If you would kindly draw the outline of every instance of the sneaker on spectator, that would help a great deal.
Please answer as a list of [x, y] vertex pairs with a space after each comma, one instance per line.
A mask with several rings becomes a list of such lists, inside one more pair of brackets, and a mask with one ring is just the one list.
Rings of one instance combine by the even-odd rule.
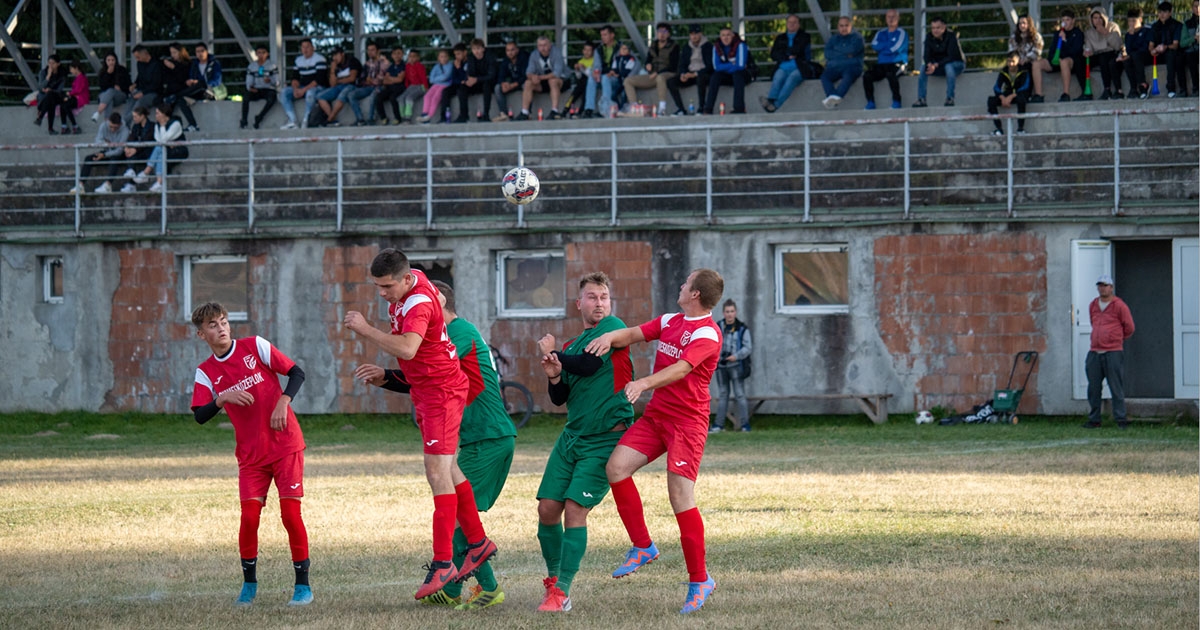
[[1177, 94], [1173, 91], [1167, 93], [1167, 98], [1171, 99], [1176, 98]]
[[492, 122], [491, 119], [485, 116], [476, 116], [476, 122], [483, 123], [488, 123]]
[[248, 121], [244, 120], [240, 120], [242, 121], [239, 121], [239, 128], [243, 130], [247, 129], [248, 125]]
[[185, 128], [185, 132], [199, 132], [200, 130], [199, 126], [193, 125], [189, 125]]
[[92, 122], [98, 122], [99, 120], [100, 114], [97, 110], [91, 117]]
[[891, 106], [892, 109], [901, 109], [902, 105], [901, 101], [897, 100], [893, 100]]
[[1126, 98], [1126, 95], [1119, 89], [1117, 89], [1113, 94], [1112, 98], [1118, 100]]
[[355, 127], [359, 127], [368, 126], [368, 122], [364, 120], [357, 120], [354, 124]]
[[110, 182], [106, 181], [94, 190], [95, 193], [106, 194], [112, 192], [112, 188]]
[[261, 124], [261, 120], [257, 119], [256, 118], [253, 124], [253, 129], [257, 130], [260, 129]]
[[1069, 102], [1072, 100], [1069, 94], [1064, 93], [1060, 97], [1058, 101], [1059, 103]]
[[1017, 135], [1022, 136], [1026, 135], [1026, 130], [1019, 128], [1016, 132]]
[[76, 185], [69, 190], [67, 194], [72, 196], [84, 193], [81, 185]]
[[947, 107], [951, 107], [955, 106], [955, 102], [953, 98], [947, 98], [944, 102], [944, 106]]
[[335, 120], [330, 120], [325, 123], [324, 126], [331, 127], [339, 127], [342, 125], [341, 124], [338, 120], [334, 119]]
[[874, 110], [876, 109], [876, 105], [874, 101], [867, 101], [864, 109], [867, 110]]
[[1110, 100], [1113, 96], [1111, 90], [1105, 89], [1100, 96], [1098, 100]]
[[132, 168], [128, 168], [123, 175], [123, 178], [128, 179], [132, 179], [136, 177], [136, 171]]
[[417, 120], [420, 123], [429, 123], [432, 117], [426, 114], [421, 115]]
[[1044, 103], [1044, 96], [1039, 94], [1034, 94], [1029, 98], [1028, 103]]
[[137, 172], [133, 178], [134, 183], [139, 184], [143, 184], [148, 183], [149, 179], [147, 174], [143, 172]]
[[163, 191], [163, 186], [161, 182], [156, 181], [149, 189], [149, 192], [153, 193], [157, 193]]
[[292, 121], [288, 121], [288, 122], [281, 126], [280, 129], [283, 130], [296, 129], [297, 127], [296, 123]]
[[80, 127], [76, 126], [73, 126], [71, 132], [74, 135], [79, 135], [82, 133]]
[[715, 434], [720, 433], [723, 431], [723, 427], [713, 425], [708, 431], [709, 434]]
[[1089, 94], [1083, 94], [1081, 95], [1074, 100], [1078, 101], [1091, 101], [1093, 100], [1093, 96]]
[[120, 192], [125, 193], [134, 193], [138, 191], [136, 185], [131, 182], [127, 182], [120, 190]]
[[518, 121], [527, 121], [530, 119], [527, 113], [523, 112], [515, 116], [513, 120]]
[[916, 101], [912, 106], [914, 108], [923, 108], [927, 107], [927, 103], [925, 99], [921, 98]]
[[682, 116], [686, 116], [687, 112], [686, 111], [682, 109], [678, 109], [671, 115], [677, 117]]
[[301, 121], [300, 129], [301, 128], [306, 130], [309, 126], [309, 120], [307, 116]]
[[499, 114], [492, 118], [492, 122], [504, 122], [509, 120], [509, 116], [504, 112], [500, 112]]
[[[562, 113], [557, 110], [552, 109], [549, 115], [549, 120], [558, 120], [563, 118]], [[1172, 98], [1174, 97], [1172, 92]]]
[[992, 135], [997, 136], [1004, 136], [1004, 132], [1000, 129], [997, 129], [993, 130]]
[[830, 100], [831, 98], [831, 103], [830, 108], [834, 108], [838, 107], [843, 99], [839, 96], [835, 95], [831, 95]]

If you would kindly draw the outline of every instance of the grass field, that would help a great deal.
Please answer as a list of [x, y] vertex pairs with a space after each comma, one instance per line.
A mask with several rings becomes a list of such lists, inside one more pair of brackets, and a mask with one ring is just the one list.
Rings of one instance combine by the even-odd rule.
[[706, 524], [709, 567], [719, 586], [703, 611], [680, 617], [686, 577], [661, 462], [638, 474], [650, 530], [663, 553], [659, 561], [622, 581], [608, 576], [629, 544], [609, 498], [591, 516], [589, 550], [573, 590], [574, 611], [558, 616], [535, 613], [545, 569], [537, 547], [534, 496], [544, 460], [560, 426], [554, 417], [537, 417], [521, 435], [509, 485], [484, 522], [501, 550], [495, 565], [509, 601], [490, 610], [461, 612], [419, 606], [411, 598], [429, 554], [431, 500], [422, 474], [416, 429], [376, 417], [303, 417], [308, 445], [304, 510], [312, 548], [315, 603], [304, 610], [287, 609], [292, 573], [276, 501], [270, 499], [262, 520], [258, 600], [250, 610], [231, 607], [240, 584], [236, 542], [238, 517], [232, 432], [177, 416], [0, 415], [0, 626], [39, 628], [301, 627], [306, 628], [956, 628], [1196, 628], [1199, 622], [1198, 428], [1168, 424], [1085, 432], [1077, 419], [1024, 418], [1019, 426], [917, 426], [899, 416], [880, 428], [861, 418], [763, 419], [752, 434], [722, 434], [710, 438], [697, 492]]

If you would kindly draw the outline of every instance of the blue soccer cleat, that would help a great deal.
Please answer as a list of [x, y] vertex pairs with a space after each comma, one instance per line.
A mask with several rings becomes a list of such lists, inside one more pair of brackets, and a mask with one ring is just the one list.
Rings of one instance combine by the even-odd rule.
[[715, 581], [709, 573], [705, 582], [688, 582], [689, 587], [684, 605], [680, 612], [683, 614], [692, 613], [699, 609], [705, 604], [708, 597], [715, 589], [716, 585]]
[[292, 599], [288, 602], [288, 606], [305, 606], [313, 602], [313, 594], [309, 585], [295, 585], [294, 593]]
[[240, 594], [235, 602], [235, 606], [248, 606], [252, 604], [256, 596], [257, 588], [257, 583], [248, 582], [243, 584]]
[[633, 547], [627, 552], [624, 560], [620, 566], [612, 573], [612, 578], [620, 578], [631, 574], [643, 566], [649, 564], [659, 557], [659, 552], [653, 541], [649, 546], [644, 548]]

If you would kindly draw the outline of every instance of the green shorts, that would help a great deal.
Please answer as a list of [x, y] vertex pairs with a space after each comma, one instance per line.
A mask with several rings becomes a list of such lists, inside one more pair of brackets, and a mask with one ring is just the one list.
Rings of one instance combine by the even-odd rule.
[[580, 437], [571, 436], [564, 432], [558, 439], [549, 457], [537, 495], [537, 499], [546, 499], [562, 502], [569, 499], [586, 508], [592, 508], [599, 504], [610, 490], [605, 471], [607, 462], [624, 431], [617, 431], [592, 436]]
[[458, 466], [472, 486], [478, 510], [482, 512], [487, 511], [495, 503], [505, 484], [514, 456], [514, 438], [510, 437], [488, 439], [461, 446], [458, 456]]

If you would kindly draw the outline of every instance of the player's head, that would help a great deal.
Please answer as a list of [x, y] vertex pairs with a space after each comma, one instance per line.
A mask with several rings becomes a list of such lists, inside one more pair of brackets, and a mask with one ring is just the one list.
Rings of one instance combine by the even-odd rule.
[[702, 268], [693, 271], [681, 287], [677, 303], [683, 308], [690, 304], [697, 304], [706, 311], [711, 311], [720, 300], [723, 293], [723, 278], [714, 270]]
[[456, 308], [453, 288], [448, 284], [440, 280], [434, 280], [430, 282], [439, 290], [439, 298], [443, 309], [452, 314], [456, 314]]
[[381, 251], [372, 262], [369, 272], [379, 291], [379, 295], [390, 303], [397, 303], [410, 291], [415, 283], [415, 278], [412, 274], [409, 262], [405, 254], [399, 250], [392, 248], [388, 248]]
[[192, 322], [196, 328], [198, 336], [205, 341], [215, 350], [228, 347], [230, 340], [230, 327], [228, 321], [228, 312], [220, 303], [210, 302], [201, 305], [194, 309], [191, 316]]
[[733, 324], [737, 316], [737, 307], [735, 302], [731, 299], [727, 299], [723, 305], [723, 315], [724, 321], [728, 324]]
[[610, 315], [612, 311], [610, 290], [611, 286], [608, 276], [602, 272], [593, 272], [582, 277], [579, 282], [579, 295], [576, 302], [576, 306], [580, 311], [582, 319], [587, 327], [593, 327], [606, 317]]

